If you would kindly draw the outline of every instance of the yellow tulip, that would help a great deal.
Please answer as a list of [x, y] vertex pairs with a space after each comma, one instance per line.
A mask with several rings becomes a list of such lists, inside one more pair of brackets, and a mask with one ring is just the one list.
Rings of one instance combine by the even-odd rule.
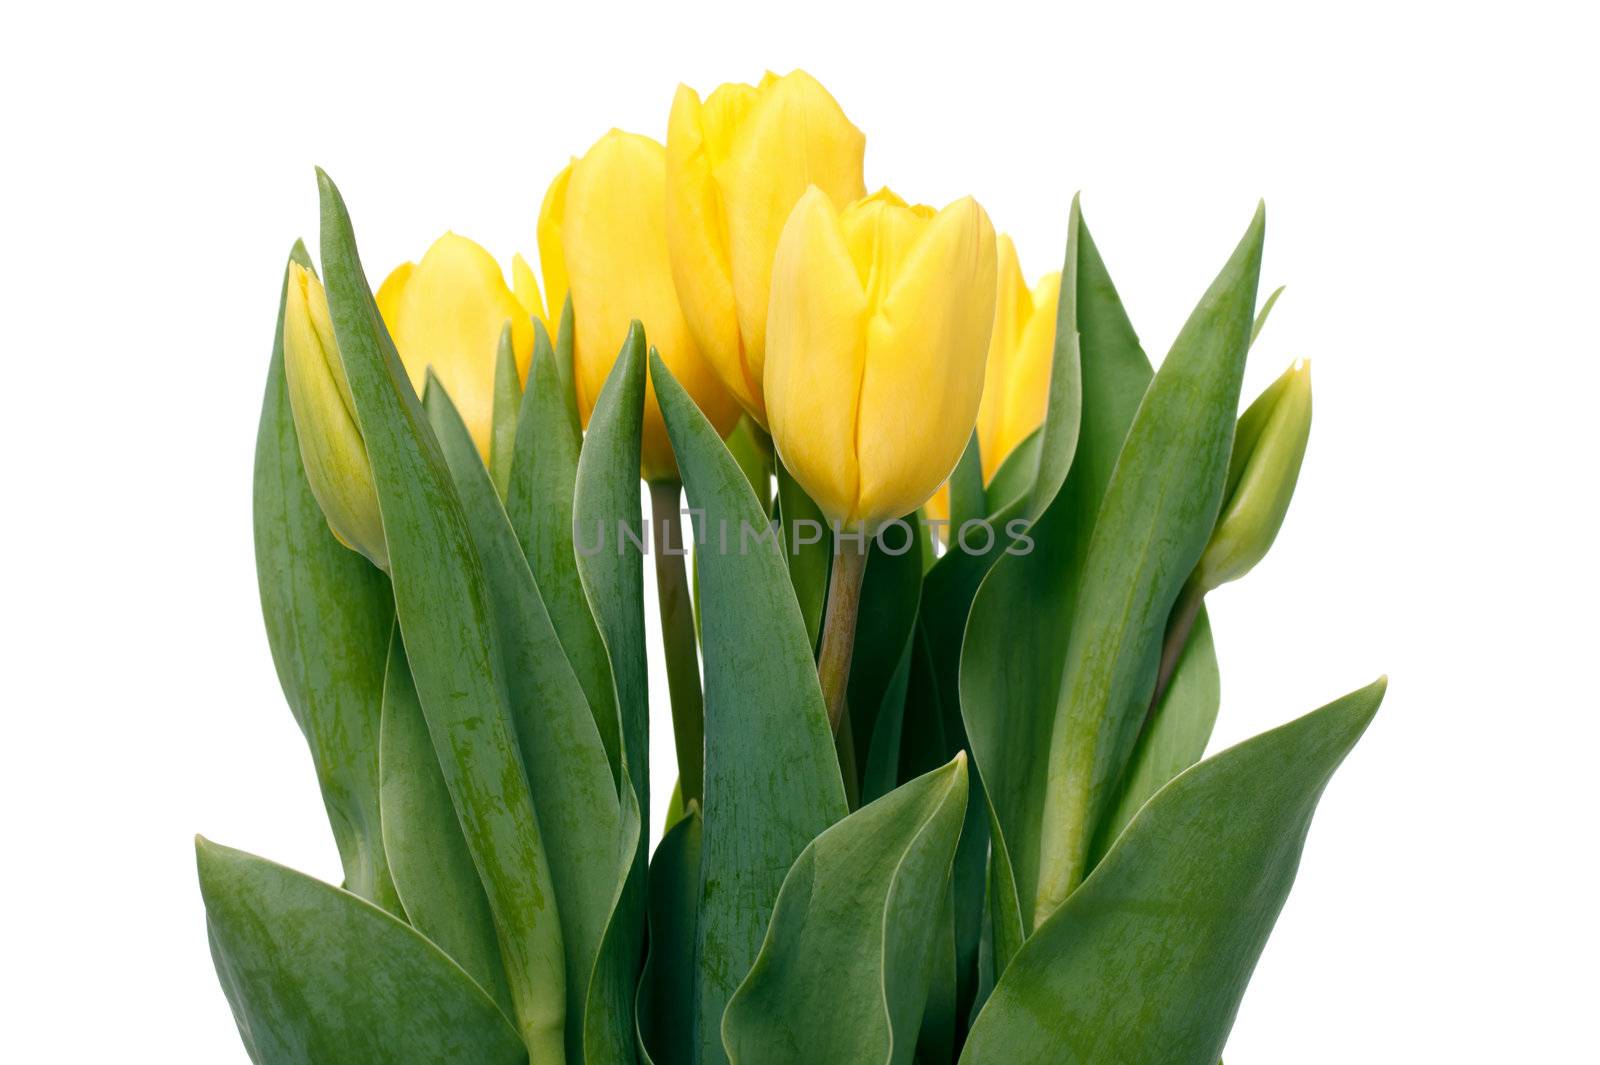
[[533, 317], [548, 322], [528, 265], [519, 258], [513, 263], [519, 290], [509, 288], [499, 265], [486, 249], [466, 238], [449, 232], [434, 242], [419, 262], [399, 265], [382, 284], [374, 297], [414, 388], [420, 396], [430, 367], [460, 412], [482, 457], [487, 461], [492, 430], [495, 364], [502, 330], [509, 321], [519, 378], [526, 380], [534, 344]]
[[[612, 130], [558, 176], [546, 198], [547, 216], [541, 220], [541, 257], [553, 306], [565, 278], [574, 308], [574, 377], [581, 419], [585, 427], [633, 319], [641, 320], [648, 340], [719, 433], [726, 434], [738, 420], [740, 408], [701, 353], [683, 316], [671, 276], [665, 229], [665, 153], [662, 145], [648, 137]], [[641, 459], [642, 475], [648, 481], [677, 481], [677, 467], [652, 386], [646, 398]]]
[[[983, 393], [976, 424], [984, 484], [988, 484], [1010, 453], [1043, 423], [1047, 407], [1061, 277], [1059, 271], [1044, 274], [1032, 290], [1028, 288], [1011, 238], [1002, 234], [997, 241], [997, 295], [995, 319], [986, 362]], [[940, 520], [949, 520], [949, 490], [946, 484], [928, 501], [928, 513]]]
[[297, 262], [290, 266], [283, 325], [284, 361], [286, 384], [307, 481], [335, 536], [348, 547], [357, 550], [381, 568], [388, 568], [387, 546], [371, 466], [355, 415], [351, 392], [334, 335], [325, 291], [319, 280]]
[[825, 192], [813, 188], [802, 197], [782, 232], [773, 268], [764, 392], [774, 443], [787, 467], [830, 519], [869, 531], [920, 506], [949, 475], [973, 430], [983, 386], [985, 358], [995, 312], [996, 242], [988, 215], [969, 196], [936, 213], [929, 207], [911, 207], [885, 189], [838, 212]]
[[762, 386], [773, 253], [793, 207], [810, 186], [819, 187], [839, 209], [865, 195], [863, 176], [864, 135], [848, 120], [834, 98], [808, 74], [798, 70], [781, 77], [768, 73], [758, 85], [724, 84], [703, 101], [692, 88], [680, 84], [670, 113], [667, 146], [667, 235], [677, 292], [695, 339], [730, 390], [760, 426], [768, 425]]

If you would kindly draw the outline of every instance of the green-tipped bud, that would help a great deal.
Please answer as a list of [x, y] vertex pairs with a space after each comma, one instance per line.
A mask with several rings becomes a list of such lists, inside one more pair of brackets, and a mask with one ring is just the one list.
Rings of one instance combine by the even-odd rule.
[[359, 551], [380, 568], [388, 569], [387, 547], [370, 463], [355, 415], [350, 389], [334, 335], [325, 291], [319, 280], [299, 263], [292, 263], [290, 270], [283, 325], [285, 373], [288, 393], [306, 477], [334, 535], [346, 546]]
[[1238, 420], [1222, 508], [1210, 540], [1190, 581], [1204, 592], [1243, 576], [1265, 556], [1279, 531], [1292, 498], [1309, 437], [1312, 412], [1312, 399], [1309, 361], [1299, 359], [1255, 400]]

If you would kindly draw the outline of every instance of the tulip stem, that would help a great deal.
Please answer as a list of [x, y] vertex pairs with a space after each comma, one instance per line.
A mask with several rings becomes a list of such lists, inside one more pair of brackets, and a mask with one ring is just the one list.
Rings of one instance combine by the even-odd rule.
[[1169, 617], [1163, 641], [1156, 683], [1148, 712], [1153, 715], [1167, 690], [1204, 601], [1206, 589], [1195, 581], [1186, 583]]
[[649, 483], [656, 545], [655, 560], [659, 609], [682, 800], [685, 806], [691, 801], [703, 801], [704, 709], [692, 599], [684, 559], [685, 553], [680, 511], [681, 485], [678, 481], [657, 481]]
[[855, 544], [850, 536], [835, 537], [836, 549], [832, 565], [822, 629], [821, 647], [818, 663], [819, 677], [831, 730], [837, 735], [844, 714], [861, 591], [867, 558], [865, 542]]

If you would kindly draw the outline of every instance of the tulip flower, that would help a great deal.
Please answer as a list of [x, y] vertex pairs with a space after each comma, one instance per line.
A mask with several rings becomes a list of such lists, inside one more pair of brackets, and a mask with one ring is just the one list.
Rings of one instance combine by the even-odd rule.
[[[1011, 452], [1043, 423], [1047, 407], [1061, 279], [1060, 271], [1045, 273], [1031, 290], [1027, 286], [1012, 239], [1002, 234], [997, 240], [997, 291], [995, 320], [986, 362], [983, 391], [976, 424], [984, 485], [988, 485]], [[949, 520], [949, 490], [946, 484], [926, 504], [930, 515], [941, 520]]]
[[519, 290], [508, 288], [499, 265], [486, 249], [467, 238], [448, 232], [433, 243], [417, 264], [403, 263], [387, 277], [374, 297], [414, 388], [420, 396], [430, 367], [457, 407], [484, 459], [488, 461], [493, 419], [494, 371], [502, 329], [509, 323], [518, 376], [525, 382], [534, 346], [533, 318], [548, 322], [529, 268], [519, 257], [514, 266]]
[[[612, 130], [554, 179], [546, 199], [541, 225], [541, 255], [552, 306], [568, 284], [574, 312], [574, 369], [580, 416], [585, 426], [633, 319], [641, 320], [648, 340], [719, 432], [725, 435], [738, 420], [739, 408], [699, 349], [680, 308], [671, 273], [665, 229], [665, 151], [649, 137]], [[646, 405], [641, 464], [646, 481], [677, 482], [678, 473], [662, 418], [651, 389]]]
[[1264, 557], [1279, 531], [1294, 492], [1310, 433], [1312, 402], [1309, 360], [1298, 360], [1248, 407], [1238, 421], [1222, 509], [1208, 544], [1190, 580], [1208, 591], [1244, 575]]
[[668, 121], [666, 203], [667, 237], [678, 295], [694, 338], [734, 396], [761, 427], [768, 426], [763, 387], [770, 285], [775, 246], [793, 207], [810, 185], [818, 187], [839, 209], [865, 195], [863, 175], [864, 138], [828, 92], [808, 74], [798, 70], [781, 77], [768, 73], [757, 86], [725, 83], [704, 100], [688, 85], [679, 86]]
[[[996, 245], [988, 215], [969, 197], [936, 212], [925, 206], [911, 207], [887, 189], [838, 211], [825, 192], [812, 188], [798, 202], [780, 237], [773, 268], [764, 392], [774, 443], [787, 468], [829, 519], [864, 536], [922, 505], [952, 471], [966, 444], [977, 416], [996, 301]], [[837, 730], [843, 707], [865, 551], [838, 550], [832, 570], [819, 667], [831, 721]]]
[[371, 466], [355, 415], [352, 395], [335, 338], [324, 286], [310, 271], [297, 263], [291, 263], [283, 320], [284, 366], [288, 393], [306, 479], [336, 538], [383, 569], [388, 569], [388, 551]]
[[1181, 592], [1168, 624], [1157, 674], [1156, 698], [1164, 693], [1206, 595], [1219, 586], [1244, 576], [1263, 558], [1272, 545], [1286, 515], [1295, 488], [1309, 438], [1312, 404], [1309, 360], [1297, 360], [1246, 409], [1237, 422], [1222, 506], [1205, 550]]

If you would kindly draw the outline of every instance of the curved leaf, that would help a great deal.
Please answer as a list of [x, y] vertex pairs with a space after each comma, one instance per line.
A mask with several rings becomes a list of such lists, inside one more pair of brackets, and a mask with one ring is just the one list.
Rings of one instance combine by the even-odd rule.
[[1085, 875], [1094, 828], [1102, 817], [1128, 759], [1151, 700], [1162, 639], [1173, 604], [1211, 534], [1222, 499], [1259, 276], [1265, 220], [1261, 206], [1237, 248], [1189, 318], [1140, 403], [1101, 502], [1074, 600], [1074, 618], [1050, 737], [1034, 925], [1063, 902]]
[[260, 858], [196, 838], [197, 863], [214, 957], [243, 1039], [257, 1065], [326, 1065], [331, 1062], [359, 1062], [363, 1065], [432, 1065], [447, 1061], [469, 1061], [483, 1065], [514, 1065], [528, 1061], [519, 1035], [487, 994], [437, 947], [397, 919], [360, 898]]
[[535, 351], [518, 421], [505, 510], [523, 549], [555, 633], [590, 706], [617, 787], [621, 779], [620, 727], [610, 662], [577, 568], [573, 545], [573, 521], [575, 486], [582, 434], [570, 420], [555, 357], [543, 325], [535, 321]]
[[543, 840], [508, 703], [506, 671], [499, 655], [491, 594], [460, 497], [367, 286], [346, 208], [330, 178], [318, 171], [322, 208], [322, 254], [333, 326], [378, 495], [390, 560], [397, 614], [417, 690], [443, 774], [492, 911], [522, 1036], [535, 1057], [552, 1058], [563, 1053], [566, 1000], [562, 931]]
[[836, 823], [805, 848], [785, 877], [759, 957], [727, 1007], [721, 1028], [732, 1065], [776, 1065], [822, 1061], [903, 1065], [911, 1060], [929, 988], [930, 960], [967, 800], [966, 758], [960, 753], [948, 765], [908, 783]]
[[1214, 1065], [1218, 1060], [1251, 973], [1292, 884], [1315, 807], [1328, 780], [1365, 730], [1383, 697], [1382, 679], [1298, 720], [1245, 742], [1184, 772], [1149, 801], [1093, 873], [1020, 949], [979, 1016], [959, 1061], [964, 1065]]
[[831, 529], [825, 516], [780, 460], [775, 461], [779, 518], [787, 564], [796, 597], [804, 618], [810, 645], [816, 649], [825, 604], [833, 553]]
[[[1040, 515], [1028, 528], [1032, 551], [1004, 555], [988, 573], [974, 600], [962, 649], [960, 682], [962, 711], [989, 810], [993, 847], [990, 892], [996, 960], [1002, 970], [1033, 925], [1047, 750], [1073, 615], [1072, 604], [1102, 496], [1152, 372], [1075, 200], [1071, 216], [1062, 285], [1052, 380], [1066, 373], [1077, 381], [1078, 395], [1052, 396], [1045, 426], [1064, 418], [1078, 433], [1037, 431], [1031, 457], [1020, 446], [997, 473], [991, 495], [1027, 499]], [[1063, 449], [1071, 439], [1070, 463], [1057, 454], [1046, 463], [1036, 453], [1047, 445]], [[1055, 479], [1065, 465], [1070, 469], [1063, 481]]]
[[563, 934], [568, 992], [566, 1036], [569, 1056], [581, 1047], [586, 994], [617, 889], [616, 845], [625, 833], [619, 797], [589, 705], [565, 657], [528, 566], [463, 420], [437, 379], [430, 372], [424, 405], [460, 495], [488, 577], [501, 652], [505, 657], [513, 716], [546, 848]]
[[[398, 914], [399, 906], [386, 864], [379, 819], [377, 739], [388, 633], [393, 624], [393, 597], [385, 574], [336, 540], [307, 483], [287, 393], [283, 364], [282, 295], [257, 437], [253, 487], [253, 521], [259, 593], [273, 659], [284, 695], [308, 743], [349, 890]], [[304, 247], [297, 242], [290, 258], [310, 268]]]
[[700, 553], [706, 721], [706, 767], [700, 915], [697, 934], [697, 1009], [700, 1056], [705, 1065], [722, 1060], [719, 1026], [724, 1004], [752, 965], [784, 875], [803, 847], [845, 813], [844, 790], [805, 623], [783, 560], [769, 540], [746, 547], [741, 534], [768, 529], [767, 519], [746, 478], [713, 429], [655, 352], [651, 355], [651, 375], [690, 502], [702, 511], [705, 546]]
[[384, 838], [397, 891], [410, 924], [448, 954], [510, 1014], [513, 1008], [496, 940], [492, 914], [446, 787], [406, 660], [398, 626], [391, 641], [384, 692], [380, 750], [381, 812]]
[[588, 985], [584, 1019], [583, 1062], [587, 1065], [633, 1065], [636, 1059], [635, 999], [641, 973], [646, 899], [641, 813], [625, 766], [622, 790], [623, 824], [617, 854], [617, 890], [611, 901], [611, 911]]
[[[640, 455], [646, 372], [643, 333], [631, 327], [593, 410], [578, 461], [575, 480], [572, 535], [576, 538], [576, 567], [609, 658], [620, 719], [622, 755], [636, 794], [643, 824], [649, 824], [648, 695], [643, 594], [643, 538], [645, 531], [640, 502]], [[570, 299], [562, 330], [569, 334]]]
[[638, 990], [636, 1012], [641, 1059], [653, 1065], [694, 1065], [696, 1060], [695, 977], [694, 959], [701, 859], [702, 823], [698, 808], [692, 804], [664, 835], [650, 863], [648, 873], [649, 956]]

